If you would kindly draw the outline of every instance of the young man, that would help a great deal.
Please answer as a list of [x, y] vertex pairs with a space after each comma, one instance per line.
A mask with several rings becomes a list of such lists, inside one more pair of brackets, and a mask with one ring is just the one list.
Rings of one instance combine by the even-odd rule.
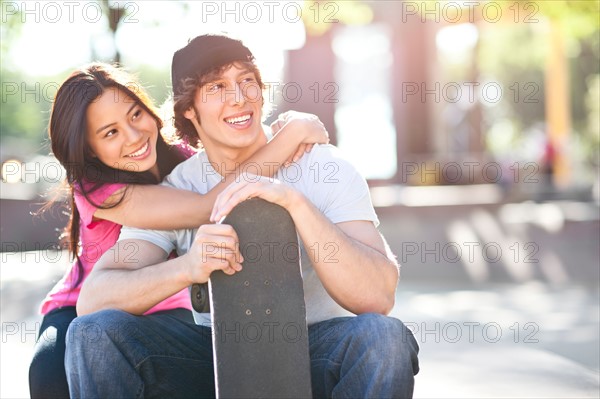
[[[212, 221], [218, 221], [238, 203], [250, 197], [259, 197], [285, 207], [292, 216], [302, 242], [303, 276], [309, 334], [312, 385], [314, 397], [411, 397], [418, 366], [416, 341], [401, 321], [384, 316], [393, 308], [399, 267], [376, 227], [378, 221], [372, 206], [366, 181], [330, 146], [317, 146], [291, 167], [281, 169], [273, 179], [244, 175], [220, 194], [213, 210]], [[207, 316], [196, 325], [168, 315], [141, 316], [152, 306], [193, 283], [205, 283], [216, 269], [231, 275], [243, 269], [235, 231], [225, 224], [207, 224], [195, 230], [155, 231], [124, 228], [113, 252], [102, 257], [82, 288], [78, 306], [79, 317], [70, 328], [66, 364], [71, 392], [73, 397], [202, 396], [214, 396], [211, 333]], [[175, 168], [163, 184], [205, 193], [268, 141], [261, 123], [263, 101], [261, 91], [263, 84], [250, 52], [242, 43], [224, 36], [198, 36], [174, 55], [172, 69], [176, 125], [181, 135], [193, 142], [199, 140], [205, 150]], [[167, 261], [167, 256], [174, 248], [180, 257]], [[221, 251], [207, 250], [217, 245]]]

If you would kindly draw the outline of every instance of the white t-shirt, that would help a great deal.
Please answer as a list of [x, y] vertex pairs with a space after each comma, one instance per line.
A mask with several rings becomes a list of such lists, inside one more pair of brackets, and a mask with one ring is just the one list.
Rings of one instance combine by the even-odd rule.
[[[371, 221], [377, 226], [379, 222], [373, 208], [368, 187], [365, 180], [348, 161], [341, 157], [337, 148], [330, 145], [315, 145], [310, 153], [306, 154], [295, 164], [279, 170], [275, 178], [299, 191], [307, 198], [333, 223], [361, 220]], [[307, 314], [307, 324], [311, 324], [336, 317], [352, 315], [336, 303], [328, 294], [321, 283], [301, 242], [302, 272]], [[206, 153], [202, 151], [177, 166], [163, 181], [163, 185], [189, 190], [205, 194], [219, 183], [222, 178], [214, 169], [208, 160]], [[167, 254], [174, 250], [180, 255], [185, 254], [192, 245], [197, 229], [190, 229], [166, 231], [138, 229], [124, 226], [121, 231], [119, 241], [127, 239], [139, 239], [148, 241], [162, 248]], [[318, 256], [335, 258], [335, 247], [325, 248], [321, 244], [318, 249], [310, 249]], [[197, 324], [210, 324], [210, 314], [194, 314]], [[242, 171], [257, 174], [257, 166], [249, 164]]]

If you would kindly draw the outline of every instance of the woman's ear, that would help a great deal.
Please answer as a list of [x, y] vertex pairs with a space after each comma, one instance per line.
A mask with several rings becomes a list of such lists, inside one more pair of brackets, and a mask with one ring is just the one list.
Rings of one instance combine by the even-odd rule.
[[192, 107], [190, 107], [183, 113], [184, 117], [189, 120], [193, 120], [196, 118], [196, 114], [194, 108]]

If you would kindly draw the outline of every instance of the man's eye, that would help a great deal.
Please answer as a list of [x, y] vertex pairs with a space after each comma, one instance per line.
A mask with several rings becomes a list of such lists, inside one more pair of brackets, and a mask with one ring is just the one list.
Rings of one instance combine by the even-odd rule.
[[209, 84], [207, 87], [207, 91], [210, 92], [215, 92], [223, 88], [223, 84], [219, 83], [215, 84]]

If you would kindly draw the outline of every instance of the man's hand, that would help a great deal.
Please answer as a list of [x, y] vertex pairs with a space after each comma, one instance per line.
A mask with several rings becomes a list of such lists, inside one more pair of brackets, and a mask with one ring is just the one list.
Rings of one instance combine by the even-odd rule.
[[242, 270], [242, 265], [243, 259], [239, 250], [239, 241], [235, 231], [230, 225], [216, 224], [207, 224], [201, 226], [198, 230], [191, 248], [185, 255], [187, 267], [187, 274], [190, 284], [207, 282], [211, 273], [217, 270], [221, 270], [226, 274], [231, 275]]
[[328, 250], [333, 248], [334, 252], [326, 256], [317, 256], [318, 251], [307, 251], [314, 269], [327, 292], [339, 305], [356, 314], [371, 312], [387, 314], [393, 307], [398, 276], [398, 267], [396, 261], [372, 222], [367, 220], [355, 220], [334, 224], [329, 220], [309, 201], [298, 191], [274, 179], [245, 174], [241, 176], [241, 180], [230, 185], [217, 197], [210, 219], [216, 221], [224, 217], [238, 204], [249, 198], [258, 197], [286, 208], [292, 217], [305, 248], [320, 248]]
[[238, 180], [228, 186], [225, 190], [220, 193], [215, 202], [210, 220], [214, 222], [219, 222], [224, 217], [238, 204], [250, 198], [258, 197], [270, 202], [280, 205], [290, 211], [295, 201], [300, 194], [292, 188], [286, 186], [276, 179], [250, 174], [242, 174]]
[[314, 144], [325, 144], [329, 143], [329, 135], [323, 124], [317, 116], [313, 114], [305, 113], [294, 111], [288, 111], [279, 115], [277, 120], [271, 123], [271, 129], [274, 136], [284, 129], [288, 129], [293, 130], [294, 135], [299, 134], [302, 140], [296, 152], [286, 161], [286, 165], [292, 162], [297, 162], [304, 153], [310, 152]]

